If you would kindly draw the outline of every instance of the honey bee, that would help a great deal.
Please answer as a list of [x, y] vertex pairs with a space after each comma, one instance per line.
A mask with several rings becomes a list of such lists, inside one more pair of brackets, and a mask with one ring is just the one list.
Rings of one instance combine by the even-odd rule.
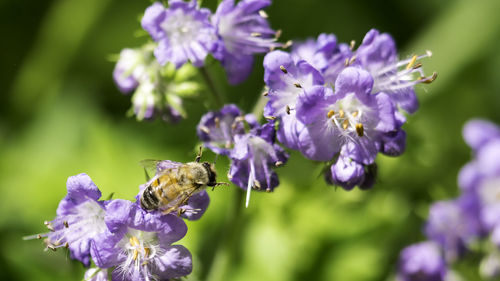
[[207, 162], [200, 163], [201, 151], [194, 162], [182, 163], [170, 161], [162, 161], [161, 167], [158, 165], [160, 161], [152, 160], [144, 160], [140, 163], [145, 167], [153, 165], [159, 170], [153, 178], [149, 181], [149, 185], [142, 191], [140, 198], [140, 204], [142, 208], [149, 211], [158, 210], [165, 214], [175, 211], [180, 215], [184, 211], [180, 207], [186, 204], [191, 196], [203, 190], [209, 186], [214, 187], [220, 185], [228, 185], [225, 183], [220, 183], [216, 182], [216, 172], [214, 164]]

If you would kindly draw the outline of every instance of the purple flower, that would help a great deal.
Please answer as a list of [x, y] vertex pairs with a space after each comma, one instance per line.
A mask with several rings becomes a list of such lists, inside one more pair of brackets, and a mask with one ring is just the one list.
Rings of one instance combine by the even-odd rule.
[[299, 149], [300, 143], [300, 138], [307, 137], [307, 132], [301, 121], [296, 118], [296, 105], [299, 95], [314, 86], [324, 85], [324, 80], [319, 72], [305, 61], [301, 61], [296, 64], [293, 60], [290, 54], [282, 51], [273, 51], [265, 56], [264, 61], [265, 74], [264, 79], [269, 88], [268, 95], [269, 100], [264, 110], [264, 115], [268, 118], [278, 118], [279, 123], [279, 127], [277, 135], [279, 141], [289, 148], [294, 149]]
[[204, 61], [206, 56], [215, 49], [217, 41], [215, 29], [210, 23], [209, 18], [211, 14], [209, 10], [204, 8], [197, 8], [197, 0], [194, 0], [188, 3], [180, 0], [169, 0], [169, 6], [167, 10], [161, 3], [156, 2], [146, 9], [144, 16], [141, 23], [143, 28], [148, 31], [154, 41], [158, 42], [158, 45], [154, 52], [156, 58], [162, 66], [171, 61], [178, 69], [189, 60], [194, 66], [199, 67], [204, 66]]
[[235, 135], [235, 146], [230, 155], [232, 162], [228, 176], [231, 181], [243, 189], [247, 190], [246, 206], [248, 207], [251, 189], [263, 190], [270, 192], [279, 184], [278, 175], [273, 171], [272, 167], [280, 166], [287, 161], [288, 156], [279, 145], [274, 143], [275, 133], [273, 124], [269, 123], [260, 127], [256, 127], [250, 132], [244, 135]]
[[277, 33], [271, 29], [267, 20], [267, 15], [262, 10], [271, 4], [271, 0], [244, 0], [240, 1], [235, 5], [234, 0], [223, 0], [219, 5], [213, 18], [213, 22], [220, 40], [218, 50], [214, 57], [221, 60], [227, 74], [230, 84], [238, 84], [244, 81], [248, 77], [251, 72], [253, 63], [253, 54], [266, 53], [275, 48], [283, 45], [275, 41]]
[[212, 111], [203, 115], [197, 127], [197, 132], [199, 139], [203, 141], [205, 146], [211, 149], [215, 153], [223, 155], [229, 155], [231, 150], [234, 145], [234, 136], [237, 134], [244, 134], [245, 132], [244, 124], [245, 118], [240, 110], [236, 105], [230, 104], [231, 105], [226, 105], [219, 111]]
[[51, 232], [40, 236], [46, 237], [46, 243], [48, 248], [54, 249], [65, 246], [69, 248], [71, 258], [81, 261], [86, 266], [90, 266], [90, 243], [100, 235], [106, 231], [106, 227], [104, 219], [105, 216], [104, 203], [97, 200], [101, 197], [101, 193], [97, 187], [92, 181], [88, 175], [84, 174], [68, 177], [67, 184], [68, 193], [59, 204], [56, 219], [45, 223]]
[[330, 171], [325, 173], [326, 181], [331, 184], [339, 185], [346, 190], [350, 190], [357, 186], [361, 185], [363, 183], [365, 176], [364, 165], [359, 163], [358, 163], [342, 153], [341, 153], [336, 163], [331, 166]]
[[150, 213], [142, 210], [138, 204], [123, 200], [114, 200], [108, 205], [105, 219], [108, 231], [102, 235], [101, 239], [95, 240], [92, 244], [92, 255], [97, 266], [103, 268], [115, 267], [112, 273], [112, 280], [162, 280], [181, 277], [189, 274], [192, 269], [192, 262], [191, 255], [187, 249], [179, 245], [170, 245], [185, 235], [187, 228], [183, 220], [174, 215], [163, 215], [156, 213]]
[[436, 79], [436, 72], [432, 76], [426, 77], [422, 69], [422, 64], [417, 61], [432, 55], [429, 51], [424, 55], [420, 56], [414, 56], [406, 60], [398, 61], [396, 48], [394, 40], [389, 34], [385, 33], [380, 34], [378, 30], [372, 29], [365, 36], [362, 43], [355, 53], [355, 60], [366, 70], [370, 72], [374, 80], [373, 93], [383, 92], [389, 95], [396, 105], [410, 113], [415, 112], [418, 108], [418, 103], [413, 86], [420, 83], [429, 83]]
[[440, 252], [439, 246], [432, 242], [422, 242], [424, 243], [415, 244], [403, 249], [400, 255], [398, 276], [397, 281], [444, 281], [447, 270], [445, 262]]
[[472, 119], [465, 124], [463, 130], [463, 137], [467, 144], [475, 151], [479, 150], [486, 144], [491, 140], [500, 139], [500, 128], [496, 125], [488, 121], [479, 119]]
[[306, 61], [315, 68], [321, 72], [323, 72], [329, 65], [329, 59], [333, 56], [337, 46], [337, 41], [335, 35], [331, 34], [320, 34], [317, 40], [309, 39], [304, 42], [294, 43], [293, 47], [292, 45], [291, 55], [295, 63], [297, 63], [302, 60]]
[[129, 93], [138, 87], [140, 81], [143, 76], [146, 72], [147, 57], [147, 53], [140, 49], [135, 49], [125, 48], [120, 52], [120, 56], [118, 61], [114, 68], [113, 75], [114, 80], [120, 91], [124, 93]]
[[471, 242], [479, 237], [481, 230], [481, 226], [479, 220], [479, 207], [477, 199], [473, 194], [466, 194], [456, 200], [450, 201], [442, 201], [433, 204], [430, 209], [428, 221], [425, 230], [427, 237], [440, 245], [444, 250], [447, 260], [454, 261], [462, 255], [467, 249]]
[[335, 94], [328, 88], [320, 86], [304, 91], [297, 104], [297, 118], [307, 127], [309, 139], [303, 138], [301, 145], [301, 152], [307, 157], [313, 160], [328, 161], [337, 153], [339, 153], [342, 146], [346, 146], [346, 154], [356, 162], [368, 165], [373, 163], [376, 155], [379, 151], [382, 135], [397, 130], [397, 122], [394, 107], [389, 97], [385, 93], [371, 94], [373, 79], [369, 73], [359, 68], [353, 67], [348, 67], [338, 76], [335, 87]]

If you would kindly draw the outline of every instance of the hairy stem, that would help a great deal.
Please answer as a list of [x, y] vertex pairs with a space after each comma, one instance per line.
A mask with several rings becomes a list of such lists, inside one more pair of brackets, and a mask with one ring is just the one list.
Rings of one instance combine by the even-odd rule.
[[212, 95], [214, 100], [215, 105], [220, 108], [224, 105], [224, 99], [222, 95], [217, 89], [213, 80], [207, 69], [203, 66], [199, 68], [199, 69], [202, 76], [205, 81], [205, 82], [209, 89], [209, 91]]

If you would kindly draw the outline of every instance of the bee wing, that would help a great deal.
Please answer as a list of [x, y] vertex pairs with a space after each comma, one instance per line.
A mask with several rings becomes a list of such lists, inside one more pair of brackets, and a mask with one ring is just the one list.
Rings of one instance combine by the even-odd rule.
[[183, 164], [181, 163], [168, 160], [159, 160], [149, 159], [145, 159], [139, 162], [139, 164], [144, 168], [146, 175], [146, 177], [148, 181], [156, 175], [165, 170], [175, 170]]

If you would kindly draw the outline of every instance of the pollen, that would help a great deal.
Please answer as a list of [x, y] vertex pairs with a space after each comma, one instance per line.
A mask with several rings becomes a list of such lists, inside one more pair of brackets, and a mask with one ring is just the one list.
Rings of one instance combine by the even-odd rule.
[[409, 63], [407, 64], [406, 68], [407, 70], [411, 69], [417, 60], [418, 56], [416, 55], [414, 55], [411, 59]]
[[364, 135], [364, 129], [363, 124], [359, 123], [358, 122], [355, 126], [356, 132], [359, 137], [365, 136]]
[[345, 113], [341, 108], [339, 111], [339, 116], [340, 118], [344, 118], [345, 117]]
[[139, 246], [140, 244], [140, 243], [137, 237], [133, 236], [129, 238], [129, 243], [133, 246]]
[[329, 112], [328, 110], [327, 117], [330, 118], [335, 115], [335, 111], [334, 110], [330, 110]]
[[345, 131], [347, 129], [349, 125], [349, 121], [347, 120], [348, 119], [344, 120], [342, 124], [342, 127]]

